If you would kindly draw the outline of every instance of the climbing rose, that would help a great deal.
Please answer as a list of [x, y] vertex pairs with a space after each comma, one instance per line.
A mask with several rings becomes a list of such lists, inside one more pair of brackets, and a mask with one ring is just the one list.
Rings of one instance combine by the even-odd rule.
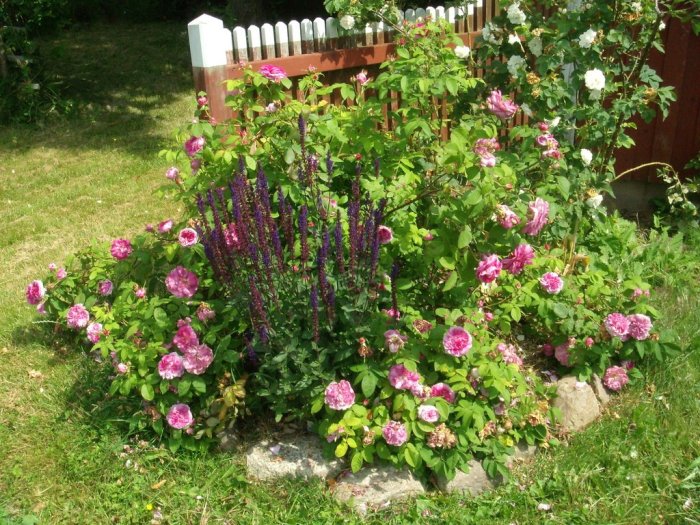
[[502, 264], [498, 256], [494, 254], [483, 257], [476, 269], [476, 277], [481, 281], [485, 283], [490, 283], [496, 280], [502, 269]]
[[143, 287], [137, 287], [134, 292], [136, 298], [141, 299], [145, 298], [146, 296], [146, 289]]
[[510, 256], [502, 261], [502, 265], [505, 270], [514, 275], [520, 274], [523, 270], [525, 266], [532, 264], [535, 255], [534, 250], [529, 244], [519, 244], [513, 251]]
[[168, 424], [175, 429], [183, 429], [188, 427], [193, 424], [194, 420], [190, 408], [187, 404], [175, 404], [170, 407], [166, 417]]
[[198, 308], [196, 312], [198, 319], [202, 322], [206, 322], [206, 321], [214, 319], [216, 315], [216, 313], [210, 306], [205, 303], [201, 303]]
[[158, 228], [158, 232], [162, 234], [170, 232], [174, 224], [173, 220], [171, 219], [167, 219], [159, 223]]
[[501, 119], [506, 120], [514, 116], [520, 106], [509, 100], [504, 98], [499, 90], [493, 90], [487, 100], [488, 110]]
[[189, 157], [192, 157], [201, 151], [202, 151], [206, 143], [204, 137], [191, 136], [184, 144], [184, 148], [186, 153]]
[[385, 343], [387, 347], [391, 353], [397, 353], [405, 344], [408, 339], [406, 336], [401, 335], [398, 331], [394, 330], [389, 330], [384, 333]]
[[514, 25], [520, 25], [524, 24], [527, 18], [526, 14], [520, 8], [520, 2], [515, 2], [509, 6], [506, 11], [508, 20]]
[[476, 141], [473, 151], [476, 154], [480, 157], [480, 165], [483, 167], [494, 167], [496, 164], [496, 157], [494, 156], [494, 152], [500, 150], [500, 145], [497, 139], [493, 138], [481, 138]]
[[358, 73], [355, 77], [356, 81], [362, 86], [366, 85], [370, 80], [370, 79], [367, 74], [367, 70], [362, 70], [362, 71]]
[[408, 438], [407, 430], [403, 424], [397, 421], [390, 421], [382, 428], [382, 434], [387, 444], [394, 446], [400, 446], [406, 442]]
[[179, 232], [178, 236], [178, 240], [181, 246], [186, 247], [190, 247], [194, 245], [198, 242], [198, 234], [194, 229], [190, 228], [184, 228]]
[[588, 89], [594, 92], [599, 92], [605, 88], [606, 80], [603, 72], [596, 68], [597, 69], [588, 70], [584, 75], [584, 83]]
[[505, 363], [508, 364], [514, 364], [519, 367], [523, 364], [522, 358], [517, 354], [517, 349], [514, 345], [510, 344], [501, 343], [497, 345], [497, 349], [501, 354]]
[[170, 167], [166, 172], [165, 176], [170, 180], [175, 181], [177, 180], [179, 176], [179, 172], [178, 168], [174, 167]]
[[98, 284], [98, 293], [103, 296], [107, 296], [111, 294], [113, 290], [113, 284], [111, 280], [107, 279], [106, 280], [100, 281]]
[[585, 166], [589, 166], [591, 163], [593, 159], [593, 155], [591, 151], [587, 149], [583, 148], [580, 151], [580, 155], [583, 162]]
[[436, 407], [432, 405], [422, 405], [418, 407], [418, 417], [422, 420], [431, 423], [437, 422], [439, 419], [439, 413]]
[[391, 367], [388, 377], [391, 385], [395, 388], [401, 390], [409, 390], [420, 381], [420, 377], [418, 373], [410, 371], [402, 364], [398, 364]]
[[128, 365], [124, 363], [118, 363], [115, 368], [117, 373], [122, 375], [127, 373], [129, 369]]
[[471, 49], [467, 46], [460, 46], [462, 45], [454, 47], [454, 52], [457, 57], [461, 59], [466, 59], [469, 57]]
[[569, 351], [570, 345], [569, 341], [562, 344], [557, 346], [556, 345], [554, 352], [554, 356], [557, 361], [564, 366], [569, 366], [569, 361], [570, 355]]
[[158, 364], [158, 372], [162, 379], [170, 380], [184, 376], [184, 367], [182, 358], [177, 352], [171, 352], [162, 357]]
[[595, 341], [591, 336], [587, 337], [586, 338], [584, 341], [585, 346], [588, 348], [592, 347], [595, 343]]
[[633, 314], [626, 317], [629, 322], [629, 328], [628, 332], [631, 337], [637, 340], [644, 340], [649, 337], [649, 333], [652, 327], [651, 319], [647, 316], [643, 314]]
[[208, 98], [205, 96], [200, 96], [198, 97], [197, 98], [197, 102], [198, 106], [202, 107], [207, 105], [208, 103]]
[[437, 383], [431, 387], [430, 393], [430, 397], [441, 397], [449, 403], [454, 403], [456, 396], [455, 392], [446, 384], [442, 383]]
[[616, 312], [608, 315], [604, 322], [605, 327], [609, 334], [614, 337], [624, 337], [628, 335], [630, 325], [630, 321], [625, 315]]
[[69, 309], [66, 316], [67, 320], [67, 324], [69, 328], [76, 329], [84, 328], [88, 325], [89, 319], [89, 313], [87, 309], [81, 304], [76, 304]]
[[99, 342], [103, 329], [103, 325], [97, 322], [93, 322], [88, 325], [87, 330], [87, 338], [93, 343]]
[[67, 272], [65, 268], [62, 267], [57, 270], [56, 275], [57, 279], [60, 280], [66, 277], [67, 276]]
[[603, 378], [603, 384], [609, 389], [615, 391], [619, 391], [628, 383], [629, 379], [625, 368], [618, 366], [612, 366], [607, 369]]
[[522, 231], [526, 234], [531, 235], [537, 235], [547, 222], [549, 210], [549, 206], [548, 202], [538, 197], [534, 201], [529, 204], [528, 211], [528, 221]]
[[352, 15], [346, 14], [340, 18], [339, 23], [342, 28], [346, 30], [350, 30], [354, 27], [355, 23], [355, 19]]
[[338, 382], [331, 382], [327, 387], [325, 391], [325, 402], [332, 410], [347, 410], [355, 403], [355, 393], [350, 383], [346, 380], [342, 380]]
[[178, 329], [173, 339], [173, 343], [179, 350], [183, 352], [199, 345], [199, 340], [197, 334], [187, 321], [181, 320], [178, 323]]
[[118, 260], [122, 260], [127, 258], [131, 254], [133, 250], [130, 241], [126, 239], [115, 239], [111, 245], [110, 252], [113, 257]]
[[45, 288], [41, 280], [33, 280], [27, 287], [25, 292], [27, 301], [29, 305], [35, 305], [39, 304], [45, 295]]
[[184, 367], [187, 372], [197, 375], [203, 374], [212, 362], [214, 358], [211, 348], [204, 344], [188, 348], [190, 349], [184, 351], [185, 355], [183, 361]]
[[197, 276], [193, 273], [181, 266], [176, 266], [168, 275], [165, 280], [166, 287], [171, 294], [179, 298], [191, 298], [197, 291], [199, 282]]
[[579, 37], [579, 46], [586, 49], [591, 47], [595, 40], [597, 35], [596, 31], [592, 29], [589, 29], [583, 33]]
[[392, 230], [388, 227], [381, 224], [377, 229], [377, 238], [381, 244], [387, 244], [393, 240], [393, 234]]
[[227, 227], [224, 228], [224, 240], [227, 247], [231, 249], [236, 249], [240, 248], [241, 244], [238, 234], [237, 226], [233, 223], [229, 223]]
[[557, 294], [563, 289], [564, 283], [563, 279], [555, 272], [547, 272], [541, 277], [539, 281], [544, 290], [551, 294]]
[[278, 83], [287, 77], [285, 70], [279, 67], [272, 65], [267, 64], [260, 67], [259, 72], [265, 77], [273, 82]]
[[496, 209], [496, 217], [499, 223], [502, 227], [506, 229], [510, 229], [520, 223], [520, 219], [517, 214], [513, 211], [506, 205], [498, 205]]
[[445, 352], [455, 357], [460, 357], [466, 355], [472, 346], [472, 336], [463, 327], [455, 326], [449, 329], [445, 334], [443, 338], [443, 345]]

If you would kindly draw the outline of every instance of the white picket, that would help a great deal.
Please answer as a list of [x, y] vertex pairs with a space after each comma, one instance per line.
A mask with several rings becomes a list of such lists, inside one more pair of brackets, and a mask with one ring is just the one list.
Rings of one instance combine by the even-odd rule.
[[443, 20], [446, 18], [445, 13], [445, 8], [442, 6], [440, 6], [436, 8], [436, 15], [437, 19], [439, 19]]
[[243, 27], [238, 26], [234, 28], [232, 32], [233, 36], [233, 43], [234, 59], [238, 62], [248, 62], [249, 60], [246, 31]]
[[410, 22], [415, 22], [416, 18], [416, 13], [414, 9], [405, 9], [405, 20], [406, 20]]
[[373, 28], [371, 24], [367, 23], [365, 26], [363, 34], [362, 43], [365, 46], [374, 46], [374, 32]]
[[456, 22], [456, 14], [457, 12], [455, 7], [451, 7], [447, 9], [447, 21], [453, 24]]
[[313, 52], [314, 44], [313, 23], [308, 19], [303, 19], [301, 22], [301, 30], [302, 50], [305, 54]]
[[290, 54], [295, 56], [302, 54], [301, 37], [301, 27], [298, 21], [293, 20], [288, 23], [288, 30], [289, 42]]
[[202, 15], [188, 24], [188, 34], [192, 63], [193, 67], [201, 67], [205, 68], [218, 66], [226, 64], [226, 51], [224, 43], [224, 30], [222, 21], [209, 15]]
[[277, 22], [275, 25], [275, 42], [278, 56], [283, 57], [289, 57], [289, 43], [287, 25], [283, 22]]
[[318, 17], [313, 20], [313, 33], [315, 45], [316, 50], [320, 52], [326, 50], [326, 23], [324, 19]]
[[426, 10], [422, 8], [418, 8], [415, 10], [416, 20], [419, 21], [424, 22], [425, 20], [426, 14]]
[[434, 22], [436, 19], [436, 10], [434, 7], [430, 6], [426, 8], [426, 15], [429, 16]]
[[248, 47], [251, 57], [251, 61], [257, 61], [262, 60], [261, 43], [261, 37], [259, 27], [252, 25], [247, 28]]
[[375, 43], [380, 44], [387, 43], [387, 39], [385, 35], [385, 27], [384, 22], [380, 21], [373, 24], [373, 29], [375, 33]]
[[260, 27], [261, 34], [262, 50], [264, 59], [270, 59], [276, 57], [275, 43], [275, 39], [274, 30], [271, 24], [265, 23]]

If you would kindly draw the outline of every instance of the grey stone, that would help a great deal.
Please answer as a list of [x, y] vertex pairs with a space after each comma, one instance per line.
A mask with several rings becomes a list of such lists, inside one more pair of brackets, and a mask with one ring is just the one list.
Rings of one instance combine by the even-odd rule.
[[232, 452], [239, 446], [241, 442], [240, 438], [238, 434], [235, 430], [231, 429], [225, 429], [220, 432], [216, 436], [219, 441], [218, 449], [222, 452]]
[[611, 400], [610, 396], [604, 386], [600, 377], [595, 373], [592, 378], [591, 385], [598, 399], [602, 406], [604, 406]]
[[391, 466], [377, 466], [363, 469], [356, 473], [350, 473], [338, 481], [333, 492], [334, 497], [339, 501], [348, 503], [357, 511], [362, 514], [370, 510], [375, 510], [389, 505], [391, 501], [417, 496], [425, 493], [425, 489], [418, 479], [408, 470], [397, 470]]
[[337, 459], [329, 460], [324, 458], [318, 436], [306, 434], [296, 434], [280, 436], [276, 438], [260, 442], [248, 450], [246, 457], [247, 470], [250, 477], [259, 480], [269, 480], [288, 476], [308, 479], [313, 477], [326, 478], [337, 475], [343, 468], [343, 463]]
[[583, 428], [600, 416], [600, 406], [593, 390], [589, 384], [584, 382], [579, 382], [576, 377], [569, 376], [561, 379], [557, 382], [557, 397], [554, 399], [553, 406], [558, 408], [561, 412], [562, 416], [562, 424], [564, 428], [570, 431], [576, 431]]
[[496, 480], [491, 480], [479, 461], [472, 459], [469, 463], [469, 472], [458, 471], [455, 477], [449, 481], [442, 477], [438, 477], [437, 482], [438, 488], [443, 491], [448, 493], [459, 492], [466, 495], [475, 496], [492, 489], [496, 485]]
[[523, 461], [534, 456], [539, 448], [534, 445], [528, 445], [526, 441], [521, 441], [516, 445], [515, 449], [514, 454], [507, 459], [506, 463], [509, 468], [517, 461]]

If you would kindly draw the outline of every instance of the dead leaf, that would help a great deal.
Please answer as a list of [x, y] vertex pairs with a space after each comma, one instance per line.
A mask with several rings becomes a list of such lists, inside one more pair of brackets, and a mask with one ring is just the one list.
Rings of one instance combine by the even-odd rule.
[[28, 372], [28, 376], [29, 374], [30, 378], [37, 379], [41, 379], [44, 377], [43, 376], [42, 372], [35, 370], [31, 369]]
[[160, 488], [168, 481], [164, 479], [152, 485], [151, 484], [151, 489], [156, 490], [160, 489]]

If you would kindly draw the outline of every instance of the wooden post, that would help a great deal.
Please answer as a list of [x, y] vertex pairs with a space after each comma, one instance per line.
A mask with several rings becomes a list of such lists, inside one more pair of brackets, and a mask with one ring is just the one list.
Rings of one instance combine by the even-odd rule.
[[210, 115], [219, 122], [231, 117], [231, 111], [225, 105], [225, 90], [222, 85], [226, 78], [226, 67], [228, 63], [228, 57], [233, 48], [231, 32], [224, 28], [222, 21], [209, 15], [204, 14], [188, 23], [188, 32], [192, 67], [196, 92], [205, 91], [209, 100]]

